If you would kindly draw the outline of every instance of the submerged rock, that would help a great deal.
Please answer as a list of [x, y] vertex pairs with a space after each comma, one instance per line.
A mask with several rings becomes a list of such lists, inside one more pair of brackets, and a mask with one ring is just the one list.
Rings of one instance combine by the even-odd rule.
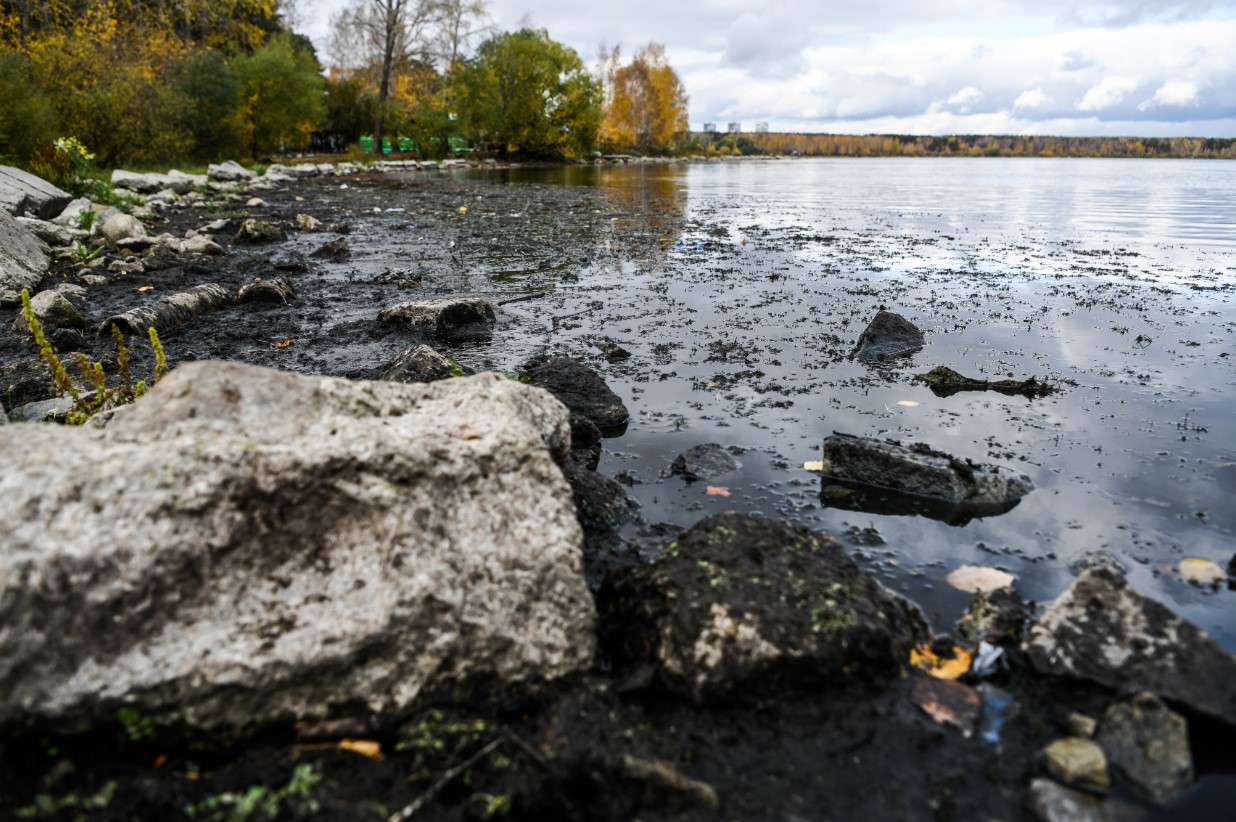
[[1149, 691], [1236, 726], [1236, 657], [1224, 650], [1202, 630], [1180, 618], [1163, 605], [1134, 592], [1121, 572], [1105, 566], [1083, 572], [1061, 596], [1054, 601], [1031, 629], [1023, 647], [1035, 668], [1044, 673], [1084, 679], [1112, 688]]
[[929, 385], [934, 394], [941, 397], [947, 397], [963, 391], [993, 391], [1008, 395], [1021, 395], [1032, 399], [1049, 395], [1058, 389], [1033, 377], [1020, 381], [1012, 379], [994, 380], [968, 378], [945, 366], [938, 366], [923, 374], [917, 375], [916, 379]]
[[0, 520], [5, 522], [0, 560], [0, 725], [45, 718], [66, 727], [129, 707], [155, 720], [223, 732], [268, 722], [406, 710], [425, 689], [528, 686], [589, 668], [594, 650], [594, 611], [581, 572], [580, 529], [560, 466], [567, 458], [567, 413], [551, 396], [491, 373], [420, 386], [302, 376], [233, 363], [205, 362], [182, 365], [102, 430], [11, 426], [0, 428]]
[[459, 299], [435, 299], [403, 302], [382, 310], [378, 317], [379, 321], [409, 331], [431, 336], [480, 333], [488, 332], [496, 322], [496, 309], [492, 303], [478, 298], [463, 298]]
[[924, 334], [913, 323], [898, 314], [880, 310], [859, 337], [850, 356], [861, 361], [870, 361], [909, 355], [921, 350], [925, 344]]
[[523, 367], [521, 374], [528, 377], [530, 384], [546, 389], [560, 400], [573, 414], [586, 418], [603, 431], [626, 424], [630, 415], [623, 402], [609, 387], [601, 376], [591, 369], [568, 357], [552, 356], [532, 360]]
[[840, 543], [823, 533], [752, 515], [725, 513], [706, 518], [682, 534], [654, 563], [618, 572], [607, 581], [600, 596], [606, 645], [618, 664], [637, 668], [650, 664], [663, 685], [696, 700], [742, 698], [757, 692], [778, 692], [787, 688], [841, 687], [894, 677], [908, 659], [910, 648], [927, 637], [927, 627], [917, 607], [885, 589], [848, 557]]
[[671, 473], [682, 476], [689, 481], [710, 480], [738, 469], [739, 465], [732, 455], [721, 445], [714, 443], [707, 443], [693, 446], [677, 456], [671, 465]]
[[898, 443], [834, 433], [823, 441], [823, 472], [828, 477], [953, 503], [1000, 505], [1018, 500], [1033, 489], [1033, 482], [1025, 475], [1006, 468], [963, 460], [920, 444], [908, 448]]
[[1105, 713], [1096, 739], [1113, 765], [1139, 791], [1161, 805], [1169, 803], [1189, 789], [1195, 780], [1186, 719], [1171, 710], [1152, 693], [1140, 693], [1129, 701], [1112, 704]]

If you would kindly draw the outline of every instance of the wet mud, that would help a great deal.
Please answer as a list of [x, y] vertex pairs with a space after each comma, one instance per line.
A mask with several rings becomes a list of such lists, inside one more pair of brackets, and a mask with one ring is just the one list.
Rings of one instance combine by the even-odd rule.
[[[737, 176], [758, 170], [649, 166], [636, 168], [386, 175], [290, 183], [253, 209], [234, 203], [171, 213], [152, 230], [176, 233], [228, 218], [217, 239], [230, 252], [90, 284], [80, 306], [94, 323], [208, 282], [229, 291], [282, 276], [295, 298], [231, 304], [160, 332], [170, 363], [217, 357], [305, 373], [376, 379], [398, 353], [422, 340], [377, 318], [381, 310], [410, 299], [478, 296], [499, 306], [494, 327], [434, 344], [465, 369], [515, 372], [538, 356], [568, 354], [599, 371], [631, 412], [625, 429], [605, 431], [597, 471], [620, 483], [635, 505], [590, 564], [608, 573], [656, 556], [686, 527], [721, 510], [755, 513], [830, 532], [868, 572], [921, 606], [936, 632], [947, 632], [971, 600], [944, 580], [960, 564], [994, 566], [1013, 574], [1026, 599], [1048, 601], [1068, 585], [1075, 565], [1104, 550], [1127, 567], [1132, 584], [1236, 649], [1231, 590], [1191, 586], [1173, 571], [1180, 559], [1197, 556], [1226, 567], [1236, 546], [1236, 419], [1233, 415], [1236, 267], [1230, 246], [1183, 252], [1117, 235], [1070, 234], [912, 208], [746, 192]], [[442, 702], [397, 725], [367, 729], [392, 755], [374, 762], [328, 744], [315, 749], [284, 730], [235, 751], [199, 750], [191, 740], [132, 739], [124, 726], [73, 739], [6, 740], [4, 758], [32, 746], [7, 787], [31, 802], [57, 760], [72, 763], [60, 778], [83, 796], [116, 780], [117, 798], [98, 818], [172, 818], [210, 793], [287, 782], [296, 763], [311, 762], [323, 773], [321, 819], [385, 818], [436, 785], [446, 772], [496, 738], [504, 741], [462, 774], [433, 790], [424, 818], [657, 819], [1028, 818], [1024, 795], [1041, 750], [1070, 711], [1100, 712], [1110, 694], [1080, 686], [1020, 680], [1016, 666], [997, 681], [1015, 692], [1019, 709], [992, 741], [933, 723], [913, 704], [907, 679], [873, 697], [860, 689], [704, 709], [613, 676], [604, 658], [593, 677], [527, 704]], [[1001, 510], [926, 511], [884, 496], [835, 493], [803, 464], [820, 458], [822, 438], [836, 432], [925, 443], [962, 459], [1004, 465], [1032, 476], [1036, 490]], [[1202, 786], [1168, 810], [1151, 808], [1117, 785], [1116, 795], [1150, 819], [1213, 818], [1236, 792], [1229, 736], [1198, 723], [1194, 743]], [[863, 364], [848, 358], [861, 331], [881, 308], [900, 313], [927, 333], [924, 349], [907, 357]], [[688, 482], [669, 469], [678, 454], [703, 443], [720, 443], [739, 467], [705, 482]], [[936, 392], [915, 377], [939, 365], [994, 386], [1033, 379], [1033, 390]], [[719, 809], [692, 791], [623, 764], [623, 755], [667, 763], [717, 788]], [[268, 243], [235, 243], [231, 237], [248, 216], [282, 225], [287, 239]], [[18, 336], [0, 338], [0, 362], [13, 365], [33, 356]], [[110, 338], [85, 335], [87, 354], [114, 360]], [[153, 369], [148, 345], [136, 340], [132, 367], [139, 376]], [[81, 281], [81, 267], [60, 262], [51, 280]], [[309, 214], [334, 230], [296, 231], [296, 215]]]

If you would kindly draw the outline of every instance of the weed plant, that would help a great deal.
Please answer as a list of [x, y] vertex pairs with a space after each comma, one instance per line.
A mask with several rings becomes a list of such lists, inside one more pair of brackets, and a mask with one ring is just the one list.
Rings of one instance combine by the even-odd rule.
[[[111, 332], [117, 352], [117, 368], [120, 385], [109, 385], [102, 363], [90, 360], [83, 352], [75, 352], [76, 366], [85, 383], [93, 388], [92, 392], [83, 392], [69, 375], [57, 353], [44, 333], [40, 322], [34, 313], [28, 291], [24, 288], [21, 295], [23, 314], [41, 357], [48, 367], [58, 396], [72, 396], [74, 403], [65, 420], [70, 424], [81, 425], [97, 413], [131, 403], [148, 391], [148, 385], [143, 379], [134, 382], [129, 365], [130, 352], [119, 329], [113, 324]], [[155, 369], [150, 385], [157, 383], [167, 371], [166, 355], [154, 327], [147, 330], [156, 361]]]

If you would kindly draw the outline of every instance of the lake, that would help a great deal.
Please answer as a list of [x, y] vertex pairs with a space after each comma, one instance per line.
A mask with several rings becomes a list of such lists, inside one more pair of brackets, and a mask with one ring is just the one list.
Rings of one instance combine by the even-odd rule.
[[[558, 229], [591, 238], [598, 252], [583, 259], [562, 259], [550, 248], [473, 258], [493, 288], [553, 289], [549, 299], [504, 306], [507, 322], [537, 350], [589, 351], [588, 336], [604, 333], [632, 351], [632, 359], [612, 365], [590, 353], [633, 414], [625, 434], [607, 441], [599, 470], [628, 482], [644, 519], [625, 533], [644, 552], [657, 551], [656, 523], [687, 527], [708, 513], [728, 509], [761, 513], [828, 530], [889, 585], [920, 603], [938, 630], [948, 630], [970, 600], [944, 580], [960, 564], [994, 566], [1013, 574], [1026, 597], [1049, 602], [1098, 551], [1124, 565], [1134, 586], [1209, 631], [1224, 647], [1236, 649], [1231, 590], [1189, 585], [1176, 570], [1181, 559], [1205, 559], [1226, 568], [1236, 549], [1236, 375], [1231, 356], [1236, 337], [1236, 164], [1221, 161], [891, 158], [787, 160], [498, 171], [460, 175], [483, 201], [493, 185], [517, 202], [519, 187], [567, 186], [603, 200], [603, 210], [583, 196], [550, 217]], [[820, 479], [803, 469], [832, 432], [921, 442], [963, 458], [1013, 467], [1029, 474], [1037, 488], [1010, 512], [957, 525], [922, 517], [843, 510], [822, 501]], [[890, 365], [868, 367], [846, 358], [856, 339], [881, 304], [913, 321], [928, 335], [925, 349]], [[912, 377], [939, 364], [976, 378], [1045, 378], [1062, 390], [1041, 400], [971, 392], [941, 398]], [[706, 441], [738, 450], [741, 469], [716, 481], [730, 496], [715, 496], [666, 472], [675, 454]], [[460, 355], [513, 368], [526, 350], [493, 348]]]

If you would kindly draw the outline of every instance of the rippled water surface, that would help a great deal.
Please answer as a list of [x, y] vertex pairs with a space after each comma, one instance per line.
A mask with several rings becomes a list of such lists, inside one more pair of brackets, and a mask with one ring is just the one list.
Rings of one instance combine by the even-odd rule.
[[[1232, 590], [1192, 587], [1175, 570], [1182, 558], [1208, 559], [1226, 568], [1236, 549], [1236, 350], [1236, 164], [1207, 161], [1003, 159], [837, 159], [494, 172], [465, 178], [482, 200], [499, 186], [509, 200], [549, 185], [603, 197], [607, 210], [578, 199], [547, 219], [582, 236], [597, 252], [582, 259], [559, 259], [552, 249], [501, 250], [473, 260], [494, 287], [553, 288], [552, 298], [504, 306], [505, 321], [525, 346], [495, 340], [491, 349], [463, 354], [512, 366], [531, 349], [587, 353], [633, 412], [626, 434], [607, 440], [600, 471], [627, 480], [645, 523], [628, 528], [629, 539], [655, 543], [650, 523], [686, 526], [712, 510], [739, 509], [790, 519], [835, 533], [867, 567], [920, 603], [942, 630], [959, 618], [968, 599], [944, 581], [961, 564], [994, 565], [1014, 574], [1027, 597], [1047, 601], [1062, 591], [1087, 553], [1103, 549], [1128, 568], [1133, 585], [1204, 627], [1228, 648], [1236, 648]], [[1016, 467], [1030, 475], [1037, 488], [1009, 513], [956, 526], [918, 516], [865, 513], [829, 507], [804, 462], [821, 458], [821, 440], [833, 431], [922, 442], [964, 458]], [[925, 350], [890, 366], [871, 368], [847, 359], [854, 341], [881, 304], [907, 317], [928, 332]], [[939, 364], [978, 378], [1046, 378], [1062, 390], [1043, 400], [970, 392], [939, 398], [912, 377]], [[740, 470], [715, 481], [729, 496], [709, 496], [703, 483], [689, 485], [665, 470], [676, 453], [703, 441], [739, 449]], [[608, 365], [585, 338], [609, 335], [633, 352], [627, 362]]]

